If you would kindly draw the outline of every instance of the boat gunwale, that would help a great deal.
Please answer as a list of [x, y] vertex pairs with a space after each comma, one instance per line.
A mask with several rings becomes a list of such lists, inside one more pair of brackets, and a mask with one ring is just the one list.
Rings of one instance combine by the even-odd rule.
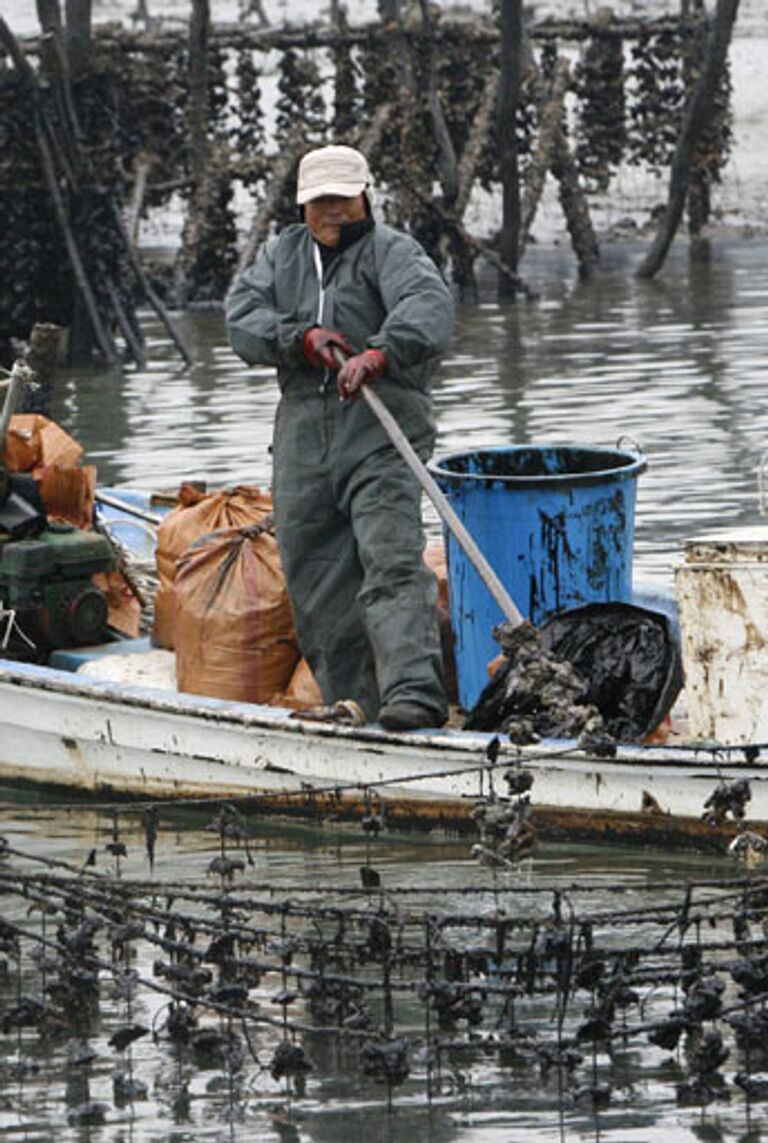
[[[218, 698], [121, 683], [36, 664], [0, 659], [0, 686], [16, 686], [166, 713], [267, 731], [277, 731], [302, 737], [333, 738], [357, 741], [374, 748], [417, 747], [446, 753], [469, 754], [485, 759], [491, 740], [499, 738], [499, 733], [448, 728], [391, 733], [376, 725], [358, 727], [301, 718], [288, 708], [231, 701]], [[712, 743], [618, 744], [612, 758], [588, 751], [575, 740], [549, 738], [525, 746], [499, 741], [498, 766], [520, 764], [543, 759], [584, 762], [631, 767], [651, 763], [670, 768], [709, 766], [748, 771], [751, 775], [768, 777], [768, 758], [762, 763], [758, 756], [768, 749], [768, 743], [725, 745]], [[753, 759], [746, 756], [757, 751]]]

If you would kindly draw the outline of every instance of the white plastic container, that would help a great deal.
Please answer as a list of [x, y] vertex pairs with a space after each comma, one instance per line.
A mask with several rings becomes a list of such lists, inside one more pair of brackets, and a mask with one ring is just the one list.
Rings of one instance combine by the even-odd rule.
[[726, 745], [768, 744], [768, 525], [713, 533], [686, 542], [684, 563], [675, 569], [676, 590], [679, 608], [682, 650], [691, 738], [714, 740]]

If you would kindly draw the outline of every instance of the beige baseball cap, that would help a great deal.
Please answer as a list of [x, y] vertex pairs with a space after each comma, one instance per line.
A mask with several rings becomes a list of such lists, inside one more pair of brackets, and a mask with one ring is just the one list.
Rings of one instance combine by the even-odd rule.
[[324, 195], [335, 195], [345, 197], [354, 197], [365, 192], [371, 202], [372, 197], [370, 188], [371, 176], [367, 161], [359, 151], [345, 145], [330, 145], [309, 152], [301, 159], [298, 170], [296, 202], [299, 206]]

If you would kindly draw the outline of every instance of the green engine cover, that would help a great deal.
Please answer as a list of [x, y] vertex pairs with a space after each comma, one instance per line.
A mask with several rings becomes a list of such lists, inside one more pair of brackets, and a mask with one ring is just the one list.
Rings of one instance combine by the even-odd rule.
[[24, 628], [36, 642], [62, 647], [99, 641], [106, 635], [107, 607], [103, 594], [90, 581], [95, 573], [111, 571], [115, 565], [112, 547], [104, 536], [61, 524], [52, 524], [33, 539], [17, 540], [0, 545], [0, 597], [5, 608], [15, 610]]

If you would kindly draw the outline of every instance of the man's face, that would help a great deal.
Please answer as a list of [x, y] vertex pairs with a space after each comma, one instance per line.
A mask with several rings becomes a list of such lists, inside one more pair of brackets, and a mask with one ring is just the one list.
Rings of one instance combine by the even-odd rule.
[[346, 197], [331, 195], [318, 197], [306, 203], [304, 209], [306, 223], [315, 240], [328, 247], [336, 247], [340, 239], [340, 225], [361, 220], [366, 216], [366, 208], [364, 194], [352, 197]]

